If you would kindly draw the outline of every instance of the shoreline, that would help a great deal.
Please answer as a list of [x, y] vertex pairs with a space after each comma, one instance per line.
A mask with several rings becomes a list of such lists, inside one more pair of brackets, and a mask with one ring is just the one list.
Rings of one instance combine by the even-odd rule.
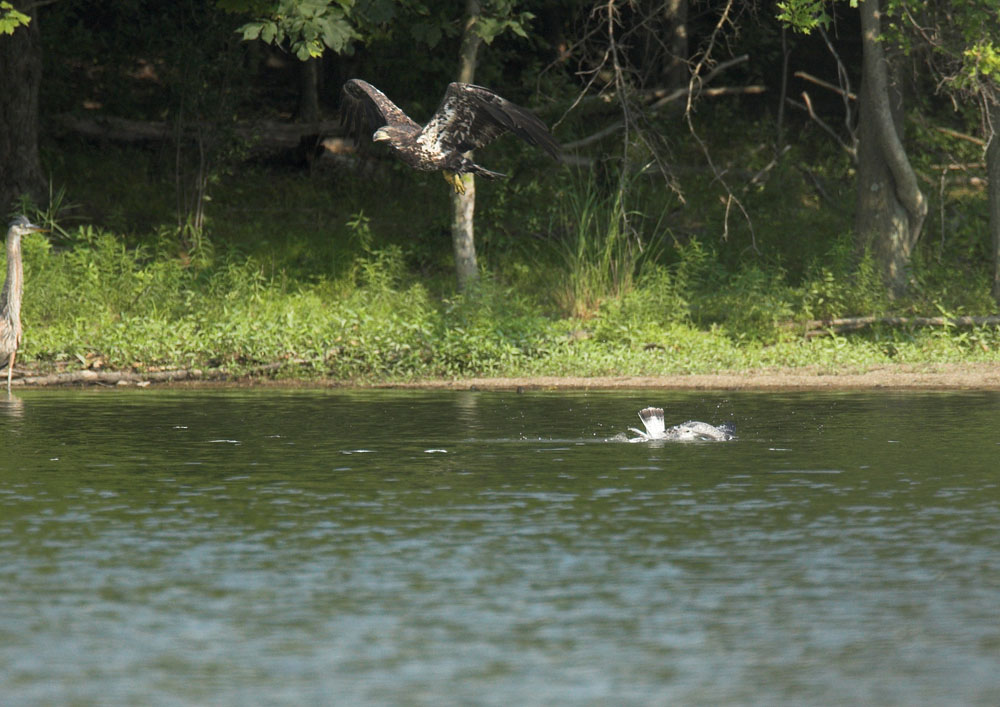
[[211, 388], [224, 387], [327, 388], [423, 390], [614, 390], [643, 389], [776, 391], [783, 390], [855, 390], [878, 389], [919, 390], [1000, 390], [1000, 365], [977, 363], [973, 364], [903, 364], [858, 371], [833, 372], [810, 368], [654, 376], [614, 376], [580, 377], [567, 376], [475, 377], [456, 379], [425, 379], [410, 381], [352, 381], [325, 379], [274, 379], [258, 376], [200, 375], [202, 371], [180, 371], [151, 373], [96, 371], [77, 371], [71, 379], [61, 380], [56, 376], [18, 378], [13, 381], [13, 389], [20, 390], [59, 387], [172, 387]]
[[475, 389], [484, 390], [589, 390], [645, 389], [773, 391], [786, 390], [854, 390], [877, 389], [920, 390], [1000, 390], [1000, 367], [988, 364], [960, 364], [934, 367], [941, 370], [907, 370], [895, 367], [862, 372], [836, 373], [803, 371], [799, 370], [733, 373], [729, 372], [710, 374], [686, 374], [662, 376], [612, 376], [585, 378], [547, 376], [499, 378], [474, 378], [451, 381], [443, 380], [428, 380], [409, 383], [389, 383], [364, 386], [373, 388], [463, 390]]

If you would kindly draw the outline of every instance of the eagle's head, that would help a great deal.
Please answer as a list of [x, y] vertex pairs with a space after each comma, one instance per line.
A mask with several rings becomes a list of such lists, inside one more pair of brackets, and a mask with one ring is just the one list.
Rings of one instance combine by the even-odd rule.
[[387, 125], [376, 130], [372, 137], [373, 142], [388, 142], [391, 144], [397, 144], [405, 140], [405, 138], [409, 137], [409, 133], [405, 130], [400, 129], [394, 126]]

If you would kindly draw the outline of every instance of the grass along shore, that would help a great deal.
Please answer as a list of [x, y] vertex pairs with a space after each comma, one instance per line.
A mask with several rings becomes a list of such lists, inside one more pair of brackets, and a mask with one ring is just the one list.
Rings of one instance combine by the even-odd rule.
[[689, 311], [670, 306], [699, 296], [673, 287], [668, 269], [638, 279], [631, 292], [605, 303], [589, 318], [555, 315], [511, 287], [487, 278], [479, 289], [466, 295], [435, 296], [419, 279], [406, 274], [392, 252], [373, 251], [358, 260], [348, 279], [295, 282], [280, 272], [270, 275], [254, 259], [230, 257], [199, 265], [174, 256], [126, 248], [117, 237], [82, 229], [83, 237], [70, 248], [58, 250], [41, 238], [26, 243], [25, 335], [18, 368], [33, 376], [89, 371], [129, 371], [141, 376], [172, 371], [201, 371], [198, 377], [328, 381], [363, 384], [396, 384], [437, 379], [448, 381], [481, 378], [598, 378], [727, 375], [751, 377], [780, 372], [833, 377], [895, 367], [906, 370], [969, 365], [980, 371], [1000, 363], [1000, 335], [996, 326], [871, 326], [858, 333], [807, 338], [796, 319], [756, 323], [753, 336], [727, 322], [698, 323]]
[[[930, 371], [964, 367], [982, 372], [1000, 363], [1000, 329], [989, 318], [955, 327], [953, 317], [996, 315], [982, 233], [986, 197], [980, 193], [950, 195], [944, 212], [959, 220], [946, 237], [928, 232], [914, 256], [910, 293], [904, 298], [889, 299], [870, 259], [856, 255], [850, 242], [850, 210], [831, 213], [798, 168], [807, 155], [827, 181], [826, 196], [851, 204], [852, 178], [819, 151], [788, 155], [761, 189], [743, 196], [757, 230], [733, 220], [724, 240], [715, 232], [726, 216], [708, 174], [688, 187], [684, 205], [654, 182], [635, 181], [625, 196], [569, 169], [550, 172], [542, 182], [519, 179], [484, 186], [477, 197], [477, 239], [483, 276], [480, 286], [465, 294], [455, 291], [449, 230], [449, 196], [437, 176], [390, 170], [360, 181], [261, 167], [221, 175], [214, 181], [202, 231], [169, 225], [174, 193], [167, 168], [147, 152], [61, 147], [52, 180], [66, 186], [45, 210], [26, 209], [30, 217], [52, 228], [52, 236], [24, 238], [24, 335], [17, 370], [31, 377], [107, 371], [168, 379], [171, 371], [188, 371], [189, 377], [399, 385], [418, 381], [652, 379], [717, 375], [757, 378], [778, 373], [835, 378], [877, 370]], [[876, 321], [853, 332], [810, 332], [810, 320], [864, 316], [905, 318], [891, 323]]]

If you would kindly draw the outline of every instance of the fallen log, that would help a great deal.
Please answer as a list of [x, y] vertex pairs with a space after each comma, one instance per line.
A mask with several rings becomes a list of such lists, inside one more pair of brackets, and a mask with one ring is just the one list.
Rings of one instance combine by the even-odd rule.
[[[937, 317], [873, 316], [840, 318], [822, 320], [808, 320], [804, 325], [805, 337], [809, 338], [846, 333], [863, 329], [876, 324], [891, 326], [948, 327], [1000, 326], [1000, 315], [981, 316]], [[789, 323], [784, 326], [791, 328], [804, 326], [800, 323]]]
[[144, 386], [154, 382], [169, 382], [189, 380], [201, 380], [222, 379], [226, 374], [220, 370], [183, 369], [179, 370], [139, 373], [128, 371], [98, 371], [88, 369], [58, 373], [24, 376], [11, 380], [11, 386], [35, 387], [82, 384], [87, 385], [118, 385], [131, 384]]
[[303, 365], [310, 362], [305, 360], [293, 359], [264, 364], [236, 372], [223, 368], [202, 369], [198, 368], [140, 372], [123, 370], [97, 370], [87, 369], [46, 374], [28, 374], [13, 378], [11, 382], [12, 387], [39, 387], [68, 385], [94, 385], [117, 386], [133, 385], [144, 388], [152, 383], [168, 383], [186, 381], [222, 381], [262, 375], [276, 371], [288, 365]]
[[[104, 115], [82, 115], [65, 113], [56, 115], [51, 118], [57, 128], [89, 138], [128, 144], [148, 142], [161, 142], [173, 139], [176, 135], [175, 126], [165, 121], [140, 121]], [[339, 120], [304, 123], [269, 121], [251, 121], [234, 123], [231, 127], [235, 134], [249, 144], [251, 152], [271, 152], [298, 148], [304, 138], [342, 137], [344, 132]], [[198, 130], [207, 130], [205, 125], [192, 124], [186, 127], [184, 135], [194, 139]]]

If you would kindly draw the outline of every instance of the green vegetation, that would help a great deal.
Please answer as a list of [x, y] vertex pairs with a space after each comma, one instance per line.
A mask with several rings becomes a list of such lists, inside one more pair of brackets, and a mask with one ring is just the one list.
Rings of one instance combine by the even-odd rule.
[[[0, 204], [50, 225], [52, 236], [25, 239], [24, 342], [17, 362], [33, 370], [214, 368], [245, 375], [371, 381], [488, 375], [636, 375], [795, 368], [835, 372], [888, 364], [997, 361], [1000, 329], [949, 324], [954, 317], [995, 315], [1000, 291], [1000, 141], [996, 139], [996, 0], [980, 0], [959, 11], [944, 2], [860, 4], [786, 0], [769, 9], [709, 0], [695, 3], [484, 0], [458, 4], [377, 0], [311, 0], [123, 3], [71, 0], [20, 8], [45, 17], [26, 26], [11, 3], [0, 3], [0, 65], [12, 90], [1, 92]], [[482, 283], [467, 292], [456, 287], [451, 193], [438, 174], [416, 172], [378, 150], [354, 152], [334, 125], [340, 85], [351, 76], [372, 80], [416, 120], [431, 116], [466, 49], [482, 39], [474, 80], [535, 111], [568, 148], [562, 165], [508, 137], [483, 149], [485, 162], [511, 179], [477, 184], [474, 237]], [[826, 324], [817, 321], [862, 317], [866, 325]]]
[[[735, 222], [726, 242], [714, 231], [725, 214], [708, 176], [688, 191], [685, 205], [654, 182], [629, 185], [629, 212], [599, 181], [563, 167], [540, 172], [541, 178], [481, 186], [478, 220], [485, 275], [479, 288], [462, 296], [455, 289], [447, 227], [449, 194], [438, 176], [399, 170], [368, 180], [251, 169], [217, 178], [200, 239], [180, 241], [168, 221], [174, 192], [149, 155], [138, 150], [103, 151], [79, 145], [60, 151], [55, 178], [115, 230], [72, 224], [79, 210], [55, 197], [52, 211], [28, 213], [54, 227], [54, 236], [26, 238], [23, 365], [44, 371], [100, 367], [143, 370], [222, 367], [236, 374], [369, 381], [489, 375], [647, 375], [801, 367], [834, 372], [893, 363], [1000, 361], [1000, 334], [995, 327], [961, 328], [874, 327], [848, 336], [802, 337], [807, 319], [863, 315], [974, 315], [994, 312], [985, 257], [975, 264], [977, 241], [960, 227], [943, 238], [927, 238], [915, 261], [912, 292], [906, 300], [889, 300], [871, 259], [855, 257], [849, 235], [850, 213], [834, 217], [822, 206], [797, 157], [785, 160], [756, 192], [744, 195], [755, 229]], [[983, 197], [963, 192], [947, 194], [949, 214], [974, 228], [982, 220]], [[805, 165], [827, 180], [829, 190], [850, 189], [849, 177], [819, 162]], [[79, 178], [82, 163], [101, 178]]]

